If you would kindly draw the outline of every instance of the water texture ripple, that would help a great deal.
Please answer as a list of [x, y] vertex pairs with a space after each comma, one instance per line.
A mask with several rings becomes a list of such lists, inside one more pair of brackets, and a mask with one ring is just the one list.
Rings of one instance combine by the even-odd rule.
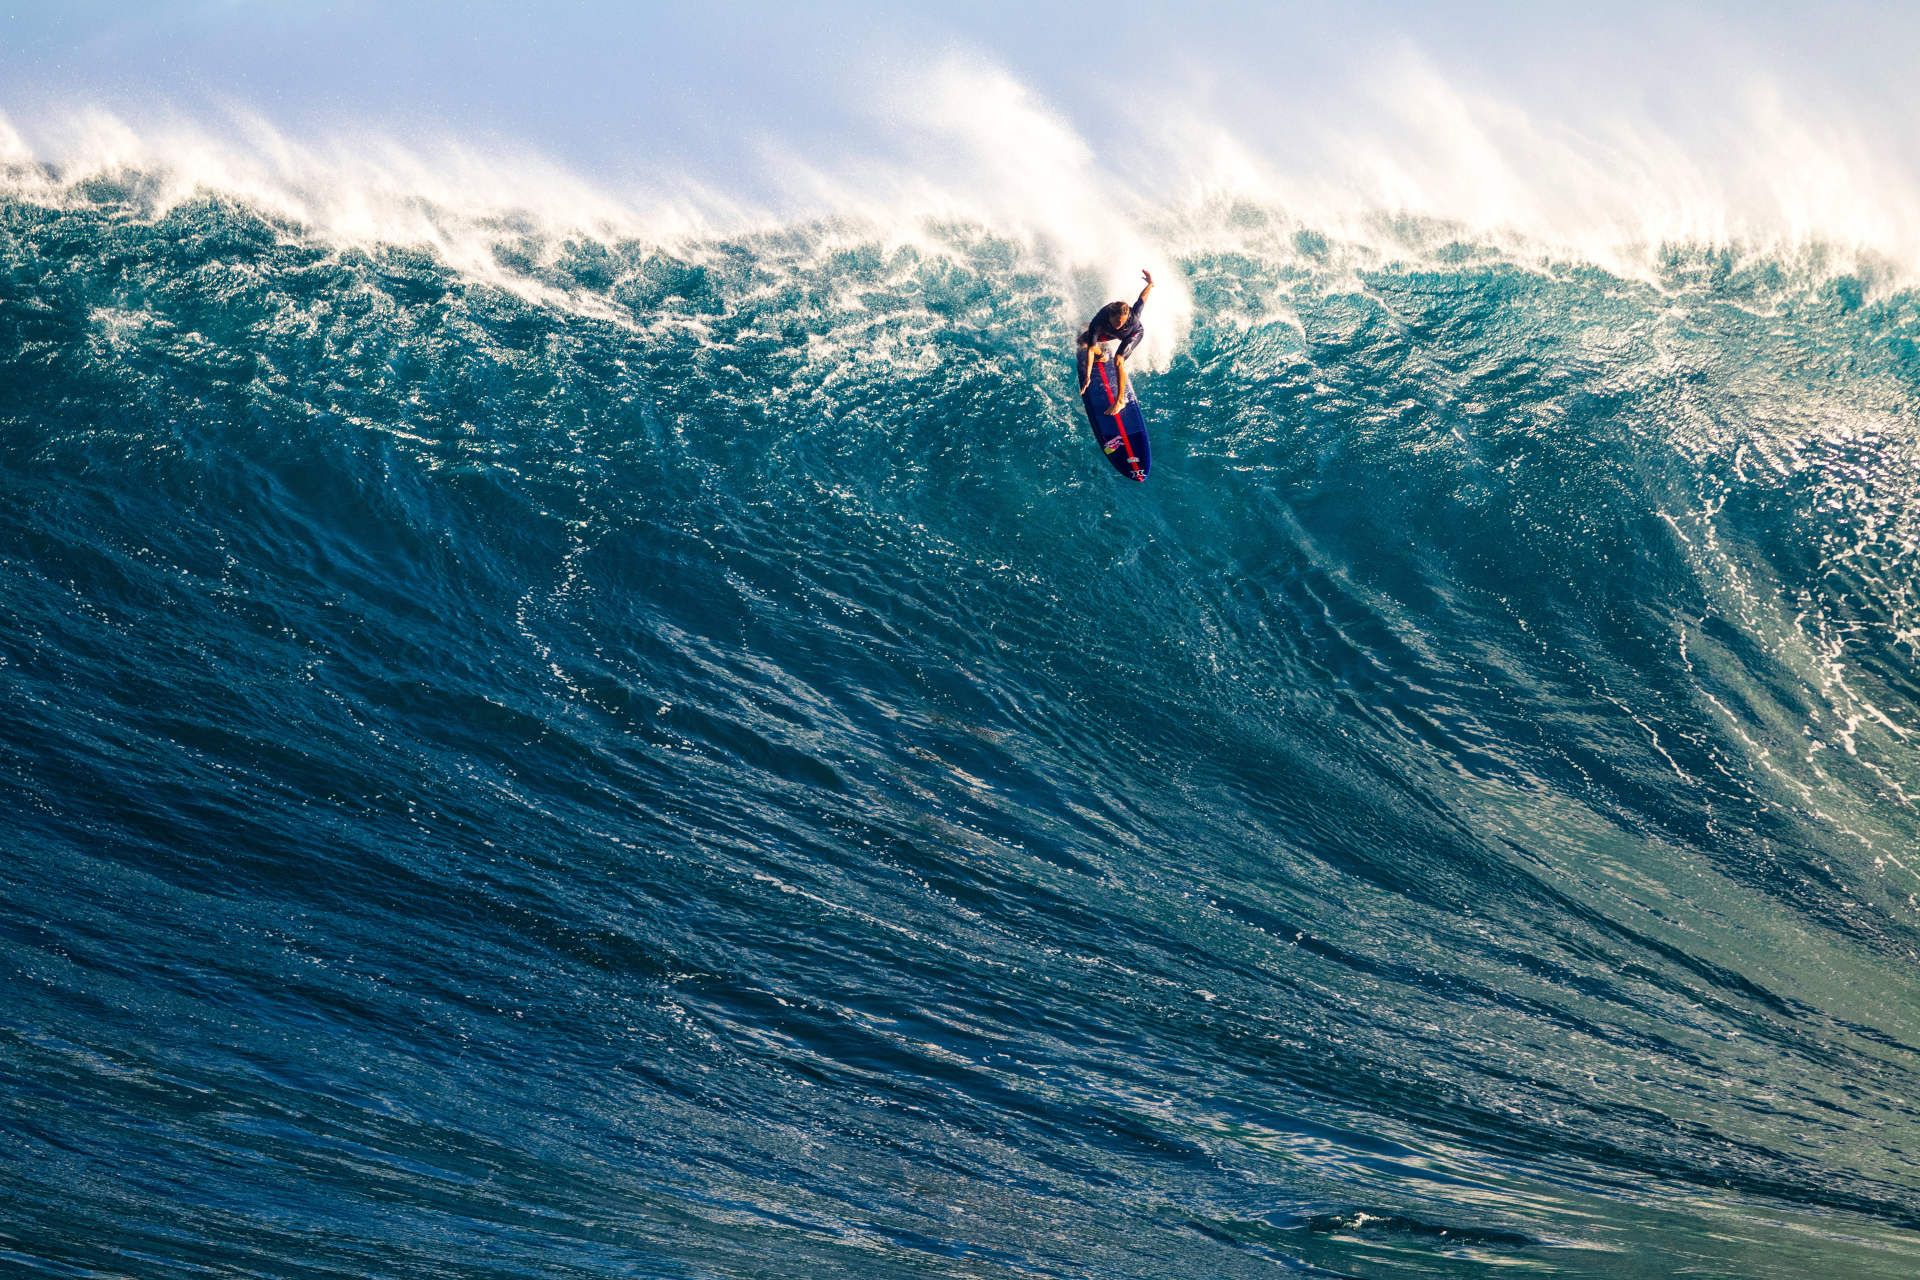
[[824, 221], [665, 246], [499, 228], [502, 286], [416, 248], [341, 245], [210, 194], [154, 213], [129, 186], [99, 179], [56, 200], [0, 200], [0, 1129], [0, 1260], [27, 1275], [169, 1277], [862, 1277], [1911, 1276], [1920, 1270], [1915, 684], [1920, 296], [1821, 254], [1669, 246], [1636, 278], [1422, 229], [1423, 252], [1384, 252], [1241, 206], [1180, 234], [1193, 325], [1165, 370], [1143, 376], [1157, 462], [1148, 486], [1119, 485], [1093, 447], [1070, 386], [1062, 269], [1043, 243], [956, 223], [909, 240]]

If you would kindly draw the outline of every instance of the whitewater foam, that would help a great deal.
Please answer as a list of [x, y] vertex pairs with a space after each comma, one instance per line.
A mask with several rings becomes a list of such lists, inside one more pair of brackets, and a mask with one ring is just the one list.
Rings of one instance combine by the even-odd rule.
[[[1095, 143], [1030, 86], [987, 58], [946, 54], [880, 79], [869, 106], [884, 146], [870, 153], [821, 155], [769, 138], [755, 184], [776, 194], [755, 204], [689, 172], [656, 172], [644, 187], [608, 185], [544, 160], [524, 147], [443, 138], [405, 143], [377, 129], [300, 138], [237, 106], [213, 122], [157, 112], [136, 123], [98, 108], [34, 119], [29, 129], [0, 116], [0, 169], [16, 197], [54, 202], [91, 183], [126, 180], [139, 207], [156, 216], [197, 195], [221, 195], [340, 244], [424, 246], [460, 272], [553, 305], [594, 308], [594, 298], [554, 290], [537, 276], [569, 242], [643, 245], [691, 257], [716, 240], [810, 223], [847, 225], [855, 236], [942, 256], [953, 250], [947, 228], [980, 225], [1025, 243], [1049, 263], [1062, 328], [1076, 328], [1102, 301], [1131, 295], [1143, 266], [1159, 281], [1142, 365], [1162, 371], [1187, 339], [1195, 302], [1175, 262], [1184, 254], [1235, 247], [1325, 271], [1332, 251], [1352, 269], [1454, 262], [1476, 253], [1542, 270], [1589, 263], [1625, 279], [1657, 284], [1671, 274], [1674, 255], [1726, 250], [1741, 264], [1798, 262], [1813, 280], [1856, 274], [1871, 301], [1908, 282], [1920, 264], [1920, 186], [1902, 152], [1856, 122], [1801, 110], [1763, 77], [1743, 82], [1712, 126], [1683, 135], [1616, 108], [1569, 121], [1447, 76], [1417, 54], [1403, 49], [1358, 90], [1295, 122], [1300, 136], [1265, 150], [1231, 122], [1207, 116], [1168, 89], [1148, 89], [1115, 106], [1118, 127]], [[1251, 319], [1285, 317], [1284, 307], [1254, 306]]]

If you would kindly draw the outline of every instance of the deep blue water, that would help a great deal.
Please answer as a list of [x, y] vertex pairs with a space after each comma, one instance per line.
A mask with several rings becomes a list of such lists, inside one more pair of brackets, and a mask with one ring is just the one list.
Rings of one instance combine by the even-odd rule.
[[61, 1276], [560, 1277], [1910, 1276], [1920, 1272], [1920, 1015], [1915, 678], [1920, 296], [1829, 253], [1668, 247], [1641, 278], [1459, 242], [1397, 255], [1239, 207], [1181, 256], [1194, 323], [1169, 368], [1140, 378], [1157, 456], [1149, 484], [1124, 484], [1097, 453], [1073, 391], [1061, 263], [993, 227], [944, 225], [917, 242], [828, 222], [661, 248], [498, 227], [499, 278], [476, 278], [419, 249], [346, 246], [211, 196], [153, 215], [135, 184], [0, 201], [0, 1259], [10, 1271]]

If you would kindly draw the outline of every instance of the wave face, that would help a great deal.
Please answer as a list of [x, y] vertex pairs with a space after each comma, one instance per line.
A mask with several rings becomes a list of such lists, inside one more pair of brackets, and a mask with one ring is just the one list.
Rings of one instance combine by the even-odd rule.
[[1122, 484], [1096, 452], [1070, 385], [1071, 271], [1043, 243], [963, 222], [904, 237], [828, 220], [664, 247], [494, 227], [500, 287], [423, 250], [333, 243], [219, 197], [149, 210], [137, 181], [95, 179], [61, 196], [0, 203], [0, 666], [4, 865], [0, 1254], [29, 1272], [158, 1276], [1332, 1276], [1913, 1274], [1920, 1261], [1914, 726], [1920, 298], [1827, 252], [1668, 247], [1636, 278], [1384, 219], [1372, 243], [1239, 204], [1182, 227], [1192, 327], [1166, 369], [1141, 379], [1158, 464], [1147, 486]]

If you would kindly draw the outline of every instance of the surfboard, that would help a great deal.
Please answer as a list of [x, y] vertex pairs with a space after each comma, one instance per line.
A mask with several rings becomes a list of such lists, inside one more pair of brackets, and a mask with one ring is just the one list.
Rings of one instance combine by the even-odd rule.
[[1150, 468], [1150, 444], [1142, 410], [1134, 391], [1130, 374], [1124, 404], [1113, 404], [1120, 379], [1112, 361], [1095, 362], [1083, 399], [1097, 442], [1116, 470], [1131, 480], [1145, 482]]

